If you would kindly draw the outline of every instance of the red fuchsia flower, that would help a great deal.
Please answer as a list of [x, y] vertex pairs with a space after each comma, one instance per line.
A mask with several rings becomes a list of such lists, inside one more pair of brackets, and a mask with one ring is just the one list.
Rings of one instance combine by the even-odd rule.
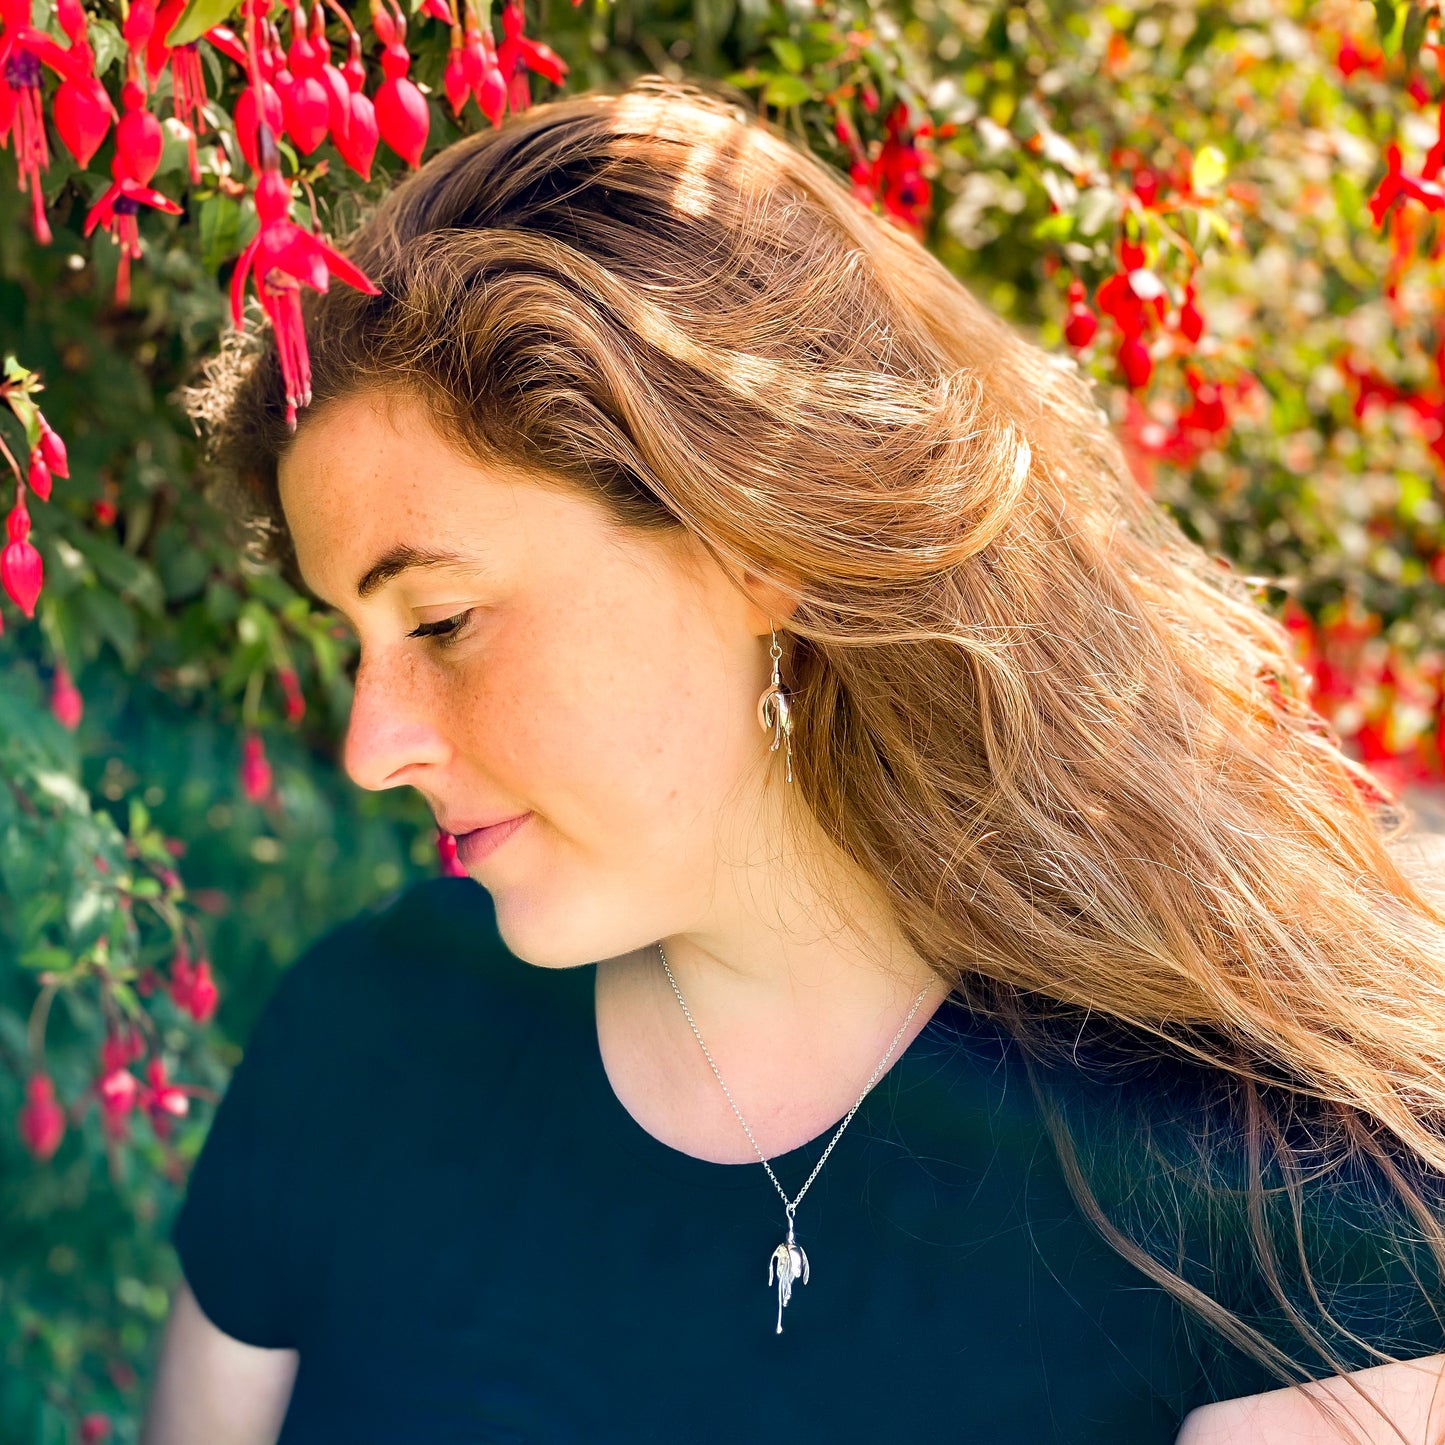
[[365, 180], [370, 181], [371, 168], [380, 137], [373, 102], [363, 91], [364, 67], [361, 59], [359, 34], [353, 29], [349, 35], [349, 55], [339, 70], [348, 90], [344, 102], [344, 119], [339, 118], [332, 128], [333, 142], [347, 164]]
[[257, 733], [249, 733], [245, 739], [243, 746], [243, 758], [240, 773], [240, 779], [245, 796], [252, 802], [264, 802], [271, 793], [273, 778], [271, 766], [266, 756], [262, 739]]
[[57, 663], [53, 674], [49, 700], [50, 710], [58, 722], [68, 730], [73, 731], [78, 727], [83, 715], [83, 700], [64, 663]]
[[9, 147], [13, 138], [20, 192], [30, 194], [33, 232], [42, 245], [52, 241], [39, 180], [40, 172], [48, 168], [49, 158], [41, 90], [43, 64], [65, 80], [76, 76], [71, 54], [47, 34], [31, 26], [31, 0], [0, 0], [0, 129], [0, 147]]
[[1372, 218], [1377, 227], [1382, 224], [1385, 214], [1398, 199], [1414, 199], [1431, 212], [1445, 208], [1445, 189], [1434, 181], [1411, 175], [1403, 170], [1403, 158], [1399, 143], [1391, 141], [1386, 148], [1386, 172], [1368, 203]]
[[132, 79], [122, 85], [122, 116], [116, 131], [116, 151], [111, 163], [114, 180], [88, 211], [82, 234], [88, 237], [98, 225], [103, 227], [121, 247], [115, 297], [118, 306], [128, 305], [130, 293], [130, 260], [141, 256], [137, 214], [142, 204], [176, 215], [183, 207], [147, 184], [159, 165], [164, 145], [164, 135], [158, 118], [146, 108], [144, 90]]
[[436, 845], [442, 876], [467, 876], [465, 867], [459, 860], [457, 852], [457, 841], [455, 836], [439, 829], [436, 836]]
[[1198, 344], [1204, 330], [1204, 317], [1198, 308], [1195, 286], [1191, 279], [1186, 287], [1184, 300], [1181, 305], [1178, 320], [1177, 330], [1191, 345]]
[[262, 170], [254, 196], [261, 227], [237, 260], [231, 283], [232, 320], [239, 330], [243, 327], [243, 300], [247, 280], [254, 269], [262, 305], [273, 326], [286, 388], [286, 422], [294, 431], [296, 410], [310, 403], [310, 371], [300, 307], [300, 289], [303, 284], [317, 291], [327, 291], [330, 273], [369, 295], [381, 294], [378, 287], [339, 252], [288, 218], [292, 200], [291, 185], [279, 173], [279, 156], [269, 126], [263, 121], [258, 128]]
[[43, 501], [50, 498], [52, 487], [52, 477], [50, 469], [45, 460], [39, 446], [31, 449], [28, 457], [26, 481], [31, 491]]
[[287, 721], [294, 724], [300, 722], [305, 714], [305, 700], [300, 688], [296, 673], [291, 668], [281, 668], [277, 675], [285, 697]]
[[1159, 181], [1157, 173], [1150, 167], [1142, 166], [1135, 171], [1133, 190], [1141, 205], [1147, 209], [1153, 207], [1158, 201]]
[[172, 113], [186, 129], [190, 180], [194, 186], [202, 180], [198, 161], [197, 141], [202, 128], [207, 95], [198, 42], [192, 41], [173, 48], [166, 44], [165, 39], [187, 7], [188, 0], [161, 0], [145, 54], [147, 70], [152, 85], [169, 61], [172, 79]]
[[507, 88], [508, 99], [514, 111], [526, 110], [530, 103], [530, 92], [524, 67], [559, 85], [568, 72], [566, 63], [546, 45], [524, 35], [525, 14], [520, 0], [506, 0], [502, 10], [503, 41], [495, 50], [496, 65]]
[[[287, 63], [292, 81], [281, 96], [286, 131], [304, 155], [313, 151], [327, 136], [335, 103], [320, 73], [327, 56], [316, 54], [309, 31], [304, 6], [297, 2], [291, 9], [292, 40]], [[315, 11], [324, 19], [324, 11], [318, 3]]]
[[120, 1138], [125, 1136], [126, 1121], [138, 1100], [141, 1084], [135, 1075], [124, 1064], [106, 1067], [94, 1087], [99, 1103], [103, 1125], [109, 1137]]
[[40, 449], [43, 457], [52, 473], [63, 478], [69, 478], [67, 449], [59, 433], [54, 430], [42, 414], [38, 418], [40, 433]]
[[204, 957], [197, 962], [189, 1002], [189, 1011], [196, 1022], [204, 1024], [213, 1016], [218, 1000], [218, 990], [214, 981], [210, 961]]
[[69, 55], [73, 72], [62, 81], [51, 100], [51, 117], [63, 143], [81, 167], [85, 167], [103, 142], [118, 115], [109, 94], [95, 73], [93, 52], [89, 44], [87, 20], [79, 0], [59, 0], [57, 12], [62, 26], [70, 40]]
[[243, 157], [252, 170], [260, 171], [260, 164], [257, 151], [257, 129], [259, 121], [264, 119], [275, 135], [284, 131], [284, 116], [281, 98], [269, 81], [262, 80], [257, 84], [248, 85], [241, 93], [237, 100], [234, 113], [235, 132]]
[[108, 499], [97, 499], [93, 505], [93, 516], [100, 525], [108, 527], [116, 521], [117, 509], [115, 503]]
[[410, 166], [419, 166], [429, 131], [429, 111], [425, 97], [407, 75], [412, 58], [405, 47], [406, 19], [398, 7], [392, 16], [383, 8], [382, 0], [372, 0], [373, 27], [384, 46], [381, 61], [384, 78], [373, 100], [381, 139]]
[[931, 185], [925, 172], [933, 166], [932, 158], [913, 142], [930, 134], [926, 121], [908, 134], [909, 114], [907, 106], [901, 100], [893, 107], [885, 121], [885, 137], [877, 157], [870, 164], [858, 156], [849, 170], [855, 192], [862, 203], [870, 207], [878, 200], [885, 213], [916, 233], [922, 231], [931, 201]]
[[140, 1102], [149, 1117], [156, 1136], [163, 1140], [170, 1137], [174, 1118], [187, 1116], [189, 1109], [189, 1089], [172, 1083], [169, 1079], [164, 1061], [158, 1057], [152, 1057], [146, 1067], [146, 1082], [140, 1090]]
[[1377, 76], [1383, 74], [1385, 61], [1383, 52], [1375, 48], [1362, 48], [1354, 38], [1349, 35], [1342, 37], [1336, 53], [1336, 65], [1342, 76], [1348, 79], [1358, 70], [1363, 69]]
[[113, 1430], [113, 1424], [109, 1417], [99, 1412], [89, 1412], [80, 1420], [79, 1433], [81, 1445], [102, 1445], [109, 1440]]
[[33, 618], [35, 605], [43, 583], [43, 565], [41, 555], [29, 541], [30, 517], [22, 493], [7, 518], [8, 543], [0, 557], [0, 584], [27, 618]]
[[37, 1071], [31, 1074], [27, 1082], [26, 1101], [18, 1114], [18, 1131], [22, 1141], [33, 1157], [42, 1162], [51, 1158], [56, 1152], [65, 1133], [66, 1121], [65, 1112], [56, 1099], [53, 1080], [45, 1073]]
[[1121, 341], [1116, 358], [1120, 372], [1131, 389], [1138, 390], [1146, 387], [1152, 375], [1153, 361], [1148, 348], [1137, 336], [1126, 336]]
[[310, 34], [311, 63], [316, 76], [324, 86], [327, 97], [327, 127], [333, 138], [347, 127], [350, 117], [350, 90], [347, 78], [331, 59], [331, 43], [326, 33], [326, 15], [324, 5], [318, 0], [311, 11]]
[[1097, 330], [1098, 320], [1086, 303], [1087, 291], [1083, 283], [1076, 278], [1070, 282], [1067, 293], [1069, 305], [1063, 332], [1069, 345], [1078, 350], [1085, 348], [1092, 340]]
[[473, 93], [479, 108], [485, 117], [495, 126], [499, 125], [505, 113], [508, 96], [508, 83], [503, 73], [494, 39], [491, 30], [477, 27], [475, 18], [468, 12], [468, 55], [474, 47], [476, 59], [470, 63], [470, 71], [474, 76]]
[[206, 1023], [213, 1014], [218, 1000], [218, 991], [214, 982], [210, 961], [203, 956], [193, 964], [186, 945], [180, 942], [172, 961], [168, 993], [176, 1007], [189, 1013], [197, 1022]]

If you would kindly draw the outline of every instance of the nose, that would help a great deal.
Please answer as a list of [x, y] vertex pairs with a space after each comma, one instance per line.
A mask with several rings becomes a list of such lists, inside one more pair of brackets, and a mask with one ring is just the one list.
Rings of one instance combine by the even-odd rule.
[[385, 656], [369, 656], [363, 651], [357, 666], [351, 711], [343, 748], [343, 768], [358, 786], [373, 791], [415, 783], [410, 770], [438, 765], [446, 760], [450, 748], [441, 727], [441, 712], [414, 668], [401, 661], [389, 662]]

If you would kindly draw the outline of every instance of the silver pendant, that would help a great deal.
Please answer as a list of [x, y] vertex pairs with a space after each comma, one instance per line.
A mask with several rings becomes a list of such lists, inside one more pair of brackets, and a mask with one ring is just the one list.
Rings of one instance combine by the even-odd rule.
[[778, 1294], [778, 1311], [776, 1333], [782, 1333], [782, 1310], [790, 1302], [793, 1282], [800, 1277], [805, 1285], [809, 1280], [809, 1266], [806, 1252], [795, 1242], [792, 1211], [789, 1210], [787, 1240], [776, 1248], [770, 1260], [769, 1271], [769, 1285], [773, 1285], [775, 1269]]

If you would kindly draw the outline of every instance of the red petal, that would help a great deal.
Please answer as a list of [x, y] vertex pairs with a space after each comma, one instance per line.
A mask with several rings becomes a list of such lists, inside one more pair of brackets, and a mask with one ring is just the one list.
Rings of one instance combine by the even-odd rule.
[[374, 295], [381, 295], [381, 289], [347, 258], [323, 241], [318, 241], [317, 245], [329, 270], [344, 282], [367, 294]]
[[245, 246], [238, 259], [231, 280], [231, 311], [233, 322], [238, 330], [243, 328], [243, 305], [245, 284], [260, 243], [259, 233]]

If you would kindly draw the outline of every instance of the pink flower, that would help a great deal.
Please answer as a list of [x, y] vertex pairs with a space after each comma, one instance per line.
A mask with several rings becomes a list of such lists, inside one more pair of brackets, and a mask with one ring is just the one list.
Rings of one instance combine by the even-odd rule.
[[7, 518], [9, 542], [0, 555], [0, 583], [27, 618], [33, 618], [35, 605], [43, 583], [43, 567], [41, 555], [28, 540], [31, 520], [22, 495]]
[[36, 1159], [43, 1161], [52, 1157], [58, 1148], [65, 1131], [65, 1112], [56, 1101], [53, 1081], [43, 1071], [31, 1074], [27, 1084], [27, 1099], [19, 1114], [19, 1132], [23, 1143]]
[[49, 702], [52, 713], [62, 726], [73, 732], [79, 725], [83, 712], [83, 700], [64, 664], [58, 663], [53, 677]]
[[[245, 795], [251, 802], [262, 802], [270, 795], [273, 779], [272, 770], [264, 750], [264, 743], [258, 734], [250, 732], [243, 743], [243, 757], [240, 778]], [[191, 980], [187, 977], [184, 987], [189, 988]]]
[[290, 183], [279, 174], [279, 155], [269, 126], [263, 119], [258, 126], [258, 145], [263, 165], [254, 196], [261, 227], [239, 256], [231, 280], [231, 313], [236, 328], [242, 329], [245, 283], [254, 269], [261, 302], [274, 328], [286, 390], [286, 422], [294, 431], [297, 408], [309, 404], [311, 397], [309, 364], [300, 307], [300, 289], [304, 284], [321, 293], [328, 289], [330, 273], [365, 293], [376, 296], [381, 291], [359, 269], [336, 250], [288, 218], [292, 199]]

